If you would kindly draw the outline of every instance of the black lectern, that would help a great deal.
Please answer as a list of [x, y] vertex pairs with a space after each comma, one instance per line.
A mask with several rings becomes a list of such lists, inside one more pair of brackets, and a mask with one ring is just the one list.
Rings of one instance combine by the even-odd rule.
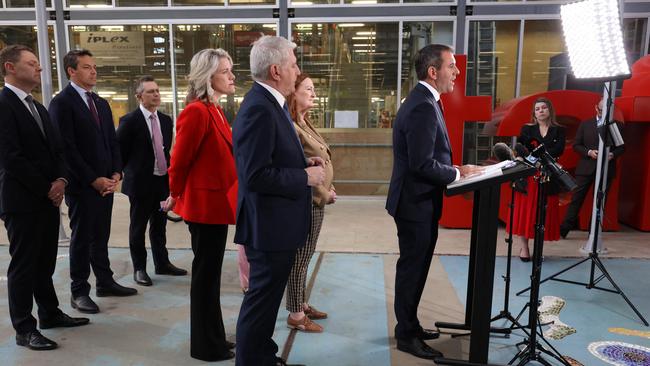
[[515, 166], [501, 169], [497, 174], [486, 174], [482, 176], [470, 178], [466, 181], [460, 181], [447, 187], [446, 195], [451, 196], [474, 191], [472, 223], [465, 318], [464, 324], [436, 322], [436, 327], [447, 329], [470, 330], [471, 337], [470, 342], [469, 361], [444, 358], [439, 358], [434, 361], [438, 364], [447, 365], [486, 365], [488, 360], [488, 353], [490, 330], [497, 234], [501, 184], [533, 175], [537, 169], [519, 162]]

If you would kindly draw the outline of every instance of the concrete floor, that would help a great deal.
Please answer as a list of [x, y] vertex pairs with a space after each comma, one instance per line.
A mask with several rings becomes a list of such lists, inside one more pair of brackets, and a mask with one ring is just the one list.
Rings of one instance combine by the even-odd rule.
[[[384, 199], [372, 197], [341, 197], [336, 204], [328, 208], [318, 247], [322, 262], [312, 293], [312, 301], [333, 315], [323, 323], [326, 329], [323, 335], [299, 335], [287, 343], [290, 334], [284, 325], [286, 311], [281, 307], [274, 338], [292, 362], [304, 362], [312, 365], [431, 365], [430, 361], [420, 360], [395, 350], [391, 335], [395, 322], [392, 307], [395, 264], [398, 250], [394, 223], [384, 210]], [[6, 286], [0, 287], [0, 365], [156, 365], [203, 364], [189, 357], [189, 277], [166, 277], [153, 275], [154, 286], [149, 288], [138, 287], [139, 295], [128, 298], [98, 298], [102, 313], [91, 316], [91, 325], [75, 329], [53, 330], [44, 333], [61, 343], [60, 350], [44, 353], [34, 352], [15, 346], [7, 309]], [[432, 325], [435, 320], [462, 321], [464, 296], [455, 289], [449, 270], [435, 257], [420, 309], [422, 323]], [[128, 199], [118, 193], [115, 200], [111, 241], [111, 260], [116, 280], [130, 286], [132, 273], [128, 248]], [[623, 227], [622, 231], [602, 235], [610, 258], [650, 258], [650, 234]], [[236, 317], [241, 301], [234, 250], [226, 253], [222, 279], [222, 306], [228, 335], [234, 336]], [[171, 258], [175, 264], [190, 269], [192, 257], [186, 224], [168, 222], [168, 238]], [[441, 255], [464, 256], [468, 252], [469, 230], [453, 230], [441, 229], [436, 254]], [[588, 239], [586, 232], [572, 232], [568, 239], [546, 245], [545, 254], [548, 260], [553, 257], [583, 257], [577, 249]], [[73, 315], [79, 315], [69, 307], [67, 244], [61, 243], [55, 283], [63, 311]], [[431, 344], [451, 357], [467, 357], [468, 339], [443, 337]], [[5, 273], [9, 260], [8, 249], [0, 251], [0, 273]], [[501, 228], [498, 240], [498, 256], [505, 253], [504, 232]], [[4, 228], [0, 232], [0, 246], [8, 244]], [[628, 309], [617, 303], [618, 311], [629, 317]], [[650, 304], [644, 303], [640, 308], [650, 317]], [[0, 282], [6, 282], [6, 277], [0, 277]]]

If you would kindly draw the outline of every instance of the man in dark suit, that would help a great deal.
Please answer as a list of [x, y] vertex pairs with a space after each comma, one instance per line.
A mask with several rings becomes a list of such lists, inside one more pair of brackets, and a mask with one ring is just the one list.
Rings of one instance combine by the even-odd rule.
[[443, 45], [428, 45], [419, 51], [415, 60], [415, 68], [419, 81], [398, 111], [393, 128], [393, 170], [387, 200], [386, 209], [394, 219], [397, 227], [400, 253], [396, 268], [395, 299], [394, 305], [397, 322], [395, 333], [398, 349], [421, 358], [432, 359], [443, 355], [423, 341], [438, 338], [439, 334], [422, 328], [417, 316], [418, 305], [425, 285], [438, 234], [438, 224], [442, 211], [443, 190], [450, 183], [478, 169], [473, 166], [452, 166], [451, 148], [440, 102], [440, 94], [453, 92], [454, 80], [459, 73], [451, 48]]
[[[597, 122], [601, 117], [603, 105], [603, 99], [595, 106], [596, 117], [582, 122], [579, 126], [574, 139], [573, 148], [580, 157], [575, 171], [575, 175], [577, 187], [572, 194], [572, 198], [564, 218], [560, 226], [560, 234], [562, 238], [565, 238], [571, 230], [575, 228], [578, 222], [578, 215], [584, 201], [587, 193], [595, 181], [598, 155], [599, 139], [599, 135], [597, 129]], [[607, 189], [616, 175], [616, 160], [625, 150], [624, 145], [610, 149], [608, 160], [608, 164]]]
[[251, 72], [255, 83], [244, 99], [233, 126], [233, 144], [239, 185], [235, 242], [244, 245], [250, 266], [249, 288], [242, 303], [237, 324], [236, 363], [240, 366], [266, 366], [285, 365], [284, 360], [275, 356], [278, 349], [272, 337], [279, 307], [297, 249], [306, 243], [311, 216], [311, 187], [323, 183], [325, 175], [320, 157], [306, 159], [287, 108], [285, 98], [294, 91], [296, 78], [300, 73], [293, 50], [297, 45], [280, 37], [264, 36], [253, 44], [250, 55]]
[[136, 294], [137, 290], [121, 286], [114, 281], [108, 255], [108, 243], [110, 232], [113, 198], [113, 194], [121, 177], [122, 164], [110, 107], [107, 101], [92, 92], [97, 76], [96, 65], [91, 53], [86, 50], [73, 50], [64, 56], [64, 67], [71, 82], [52, 101], [49, 108], [53, 121], [58, 125], [63, 137], [65, 155], [68, 166], [69, 184], [65, 197], [69, 210], [72, 232], [70, 246], [71, 306], [83, 313], [99, 313], [99, 306], [89, 297], [90, 286], [88, 282], [91, 264], [96, 278], [96, 293], [97, 297], [110, 296], [128, 296]]
[[0, 181], [0, 217], [4, 221], [10, 243], [9, 248], [11, 259], [8, 270], [8, 291], [10, 315], [16, 334], [16, 344], [36, 350], [47, 350], [57, 348], [57, 343], [43, 336], [36, 328], [36, 319], [32, 316], [33, 298], [37, 301], [40, 328], [71, 327], [88, 324], [88, 318], [71, 318], [60, 310], [52, 279], [55, 268], [58, 245], [59, 209], [67, 182], [60, 136], [57, 129], [51, 124], [47, 110], [30, 95], [33, 89], [39, 85], [41, 68], [34, 52], [26, 46], [15, 45], [6, 47], [0, 51], [0, 73], [4, 78], [5, 86], [0, 93]]
[[148, 222], [149, 224], [149, 235], [156, 274], [175, 275], [185, 275], [188, 271], [176, 267], [170, 263], [166, 246], [166, 212], [162, 211], [161, 204], [169, 196], [169, 184], [167, 171], [170, 156], [169, 152], [172, 141], [173, 125], [171, 117], [157, 110], [161, 102], [159, 87], [152, 76], [144, 76], [137, 81], [135, 90], [137, 99], [140, 104], [137, 109], [121, 118], [117, 133], [125, 174], [121, 191], [129, 197], [130, 206], [129, 244], [134, 270], [134, 282], [144, 286], [152, 286], [152, 281], [146, 271], [146, 262], [145, 233]]

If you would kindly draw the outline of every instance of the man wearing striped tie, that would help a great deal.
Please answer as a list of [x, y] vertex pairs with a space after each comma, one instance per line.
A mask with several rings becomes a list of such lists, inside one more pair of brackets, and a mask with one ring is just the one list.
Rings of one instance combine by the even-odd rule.
[[185, 275], [188, 271], [176, 267], [169, 262], [166, 246], [166, 212], [161, 210], [161, 201], [165, 201], [169, 194], [168, 170], [173, 129], [173, 123], [171, 117], [159, 111], [161, 99], [159, 87], [152, 76], [143, 76], [135, 84], [135, 96], [140, 104], [138, 108], [122, 117], [116, 133], [120, 146], [125, 175], [121, 191], [128, 196], [131, 205], [130, 210], [129, 243], [134, 272], [134, 280], [138, 285], [151, 286], [152, 281], [146, 270], [147, 253], [145, 247], [145, 231], [149, 222], [149, 237], [156, 274], [171, 275]]

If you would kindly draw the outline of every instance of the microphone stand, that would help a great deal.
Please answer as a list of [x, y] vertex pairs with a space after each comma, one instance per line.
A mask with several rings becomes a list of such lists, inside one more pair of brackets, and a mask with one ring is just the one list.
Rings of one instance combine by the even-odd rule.
[[[528, 326], [519, 328], [525, 332], [527, 337], [515, 346], [520, 350], [507, 364], [511, 365], [519, 359], [518, 366], [522, 366], [534, 361], [546, 366], [553, 366], [541, 354], [545, 354], [557, 360], [566, 366], [571, 366], [557, 350], [544, 338], [539, 320], [538, 308], [539, 306], [539, 293], [544, 239], [547, 197], [547, 185], [549, 176], [545, 166], [541, 164], [540, 169], [540, 176], [536, 178], [538, 188], [536, 206], [536, 218], [534, 244], [534, 249], [532, 258], [531, 287], [529, 302], [525, 305], [520, 314], [521, 315], [527, 307], [529, 311]], [[550, 348], [548, 349], [538, 342], [538, 337]], [[526, 330], [527, 327], [530, 331]]]

